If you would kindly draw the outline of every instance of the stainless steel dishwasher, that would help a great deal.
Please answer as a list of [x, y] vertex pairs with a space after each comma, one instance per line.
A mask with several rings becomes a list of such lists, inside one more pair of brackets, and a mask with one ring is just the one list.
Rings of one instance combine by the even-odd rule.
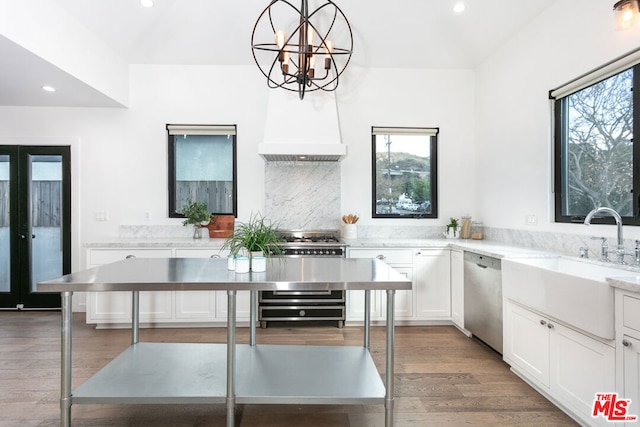
[[502, 300], [501, 263], [500, 259], [465, 251], [464, 256], [464, 327], [474, 336], [488, 345], [501, 354], [503, 350], [503, 323]]

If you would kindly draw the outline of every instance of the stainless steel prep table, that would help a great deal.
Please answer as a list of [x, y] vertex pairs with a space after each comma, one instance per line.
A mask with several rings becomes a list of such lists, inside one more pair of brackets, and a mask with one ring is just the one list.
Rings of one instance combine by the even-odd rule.
[[[378, 259], [311, 258], [271, 259], [266, 272], [240, 274], [227, 270], [227, 260], [188, 258], [148, 259], [133, 258], [72, 274], [38, 284], [38, 292], [62, 292], [61, 426], [71, 426], [71, 403], [226, 403], [227, 427], [235, 426], [235, 404], [385, 404], [385, 426], [393, 426], [394, 386], [394, 307], [396, 290], [411, 289], [410, 281]], [[255, 345], [257, 292], [261, 290], [302, 291], [336, 290], [365, 290], [365, 327], [363, 347], [296, 346], [287, 345]], [[227, 344], [140, 343], [138, 339], [139, 325], [139, 291], [186, 291], [191, 290], [226, 290], [228, 297]], [[132, 291], [133, 301], [132, 345], [114, 360], [72, 392], [72, 295], [74, 291], [89, 292]], [[381, 379], [369, 352], [369, 302], [371, 290], [387, 290], [386, 357], [385, 384]], [[251, 324], [250, 345], [236, 345], [236, 294], [238, 290], [251, 290]]]

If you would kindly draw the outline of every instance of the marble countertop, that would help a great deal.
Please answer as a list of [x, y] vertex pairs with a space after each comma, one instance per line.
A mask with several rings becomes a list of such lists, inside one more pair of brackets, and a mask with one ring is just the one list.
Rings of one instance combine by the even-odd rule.
[[607, 278], [607, 282], [610, 286], [632, 292], [640, 293], [640, 274], [636, 275], [633, 275], [617, 277]]
[[89, 248], [148, 248], [169, 247], [213, 249], [221, 248], [227, 239], [219, 239], [209, 238], [195, 239], [190, 237], [180, 238], [173, 237], [171, 238], [156, 238], [152, 239], [146, 238], [119, 238], [106, 241], [94, 242], [88, 242], [84, 243], [84, 247]]
[[[479, 240], [445, 239], [377, 239], [365, 239], [345, 240], [346, 244], [352, 248], [382, 247], [391, 248], [451, 248], [476, 252], [488, 256], [501, 258], [508, 257], [531, 257], [556, 256], [557, 254], [545, 251], [517, 246], [502, 245], [495, 242]], [[227, 239], [216, 239], [210, 238], [194, 239], [190, 237], [173, 237], [171, 238], [118, 238], [110, 240], [95, 242], [88, 242], [83, 245], [87, 248], [176, 248], [174, 247], [185, 248], [221, 249]]]
[[539, 257], [558, 256], [558, 254], [546, 251], [518, 246], [505, 245], [494, 242], [482, 240], [442, 239], [358, 239], [345, 241], [352, 248], [365, 248], [369, 247], [396, 248], [448, 248], [472, 251], [484, 255], [498, 258]]

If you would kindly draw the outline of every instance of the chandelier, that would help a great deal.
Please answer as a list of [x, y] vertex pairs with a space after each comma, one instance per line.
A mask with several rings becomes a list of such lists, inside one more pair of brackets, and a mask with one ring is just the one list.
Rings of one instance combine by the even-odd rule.
[[638, 0], [620, 0], [613, 5], [615, 24], [615, 28], [619, 30], [623, 30], [633, 26], [638, 19], [640, 13]]
[[251, 40], [253, 57], [260, 70], [267, 79], [269, 88], [281, 88], [298, 93], [301, 100], [306, 93], [318, 90], [333, 91], [337, 88], [340, 76], [348, 64], [351, 57], [353, 45], [353, 37], [350, 25], [342, 11], [331, 0], [324, 0], [314, 11], [310, 12], [307, 0], [302, 0], [299, 10], [288, 0], [272, 0], [260, 15], [254, 27]]

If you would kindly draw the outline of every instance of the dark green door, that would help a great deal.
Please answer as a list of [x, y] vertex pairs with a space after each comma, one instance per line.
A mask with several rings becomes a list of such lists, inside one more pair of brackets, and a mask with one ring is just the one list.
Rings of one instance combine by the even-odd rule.
[[71, 201], [70, 146], [32, 146], [0, 145], [0, 309], [43, 309], [60, 307], [60, 297], [58, 293], [36, 293], [36, 286], [38, 282], [59, 277], [70, 272], [71, 244], [70, 219]]

